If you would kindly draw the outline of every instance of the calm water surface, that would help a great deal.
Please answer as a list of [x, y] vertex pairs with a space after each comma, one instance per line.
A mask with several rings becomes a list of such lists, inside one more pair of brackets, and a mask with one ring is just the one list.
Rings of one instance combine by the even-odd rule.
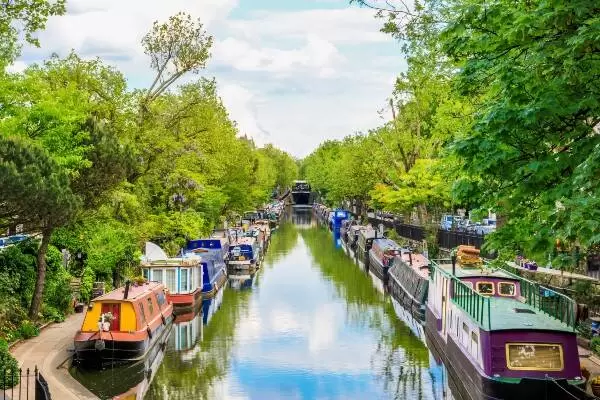
[[260, 271], [254, 276], [237, 276], [214, 300], [205, 302], [202, 312], [186, 321], [175, 325], [164, 350], [145, 363], [141, 371], [120, 369], [91, 374], [76, 373], [79, 379], [101, 396], [111, 396], [128, 391], [132, 399], [442, 399], [451, 399], [443, 378], [442, 367], [436, 364], [424, 344], [397, 318], [390, 300], [374, 288], [371, 278], [357, 267], [340, 249], [336, 249], [328, 231], [311, 221], [311, 211], [296, 212], [274, 235], [265, 261]]

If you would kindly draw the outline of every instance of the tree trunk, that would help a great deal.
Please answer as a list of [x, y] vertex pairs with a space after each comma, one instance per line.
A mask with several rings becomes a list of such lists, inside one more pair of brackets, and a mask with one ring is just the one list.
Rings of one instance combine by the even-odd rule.
[[35, 289], [31, 305], [29, 312], [29, 316], [32, 321], [37, 321], [43, 300], [43, 294], [45, 282], [46, 268], [46, 256], [53, 228], [47, 227], [42, 232], [42, 238], [40, 246], [38, 250], [37, 259], [37, 275]]

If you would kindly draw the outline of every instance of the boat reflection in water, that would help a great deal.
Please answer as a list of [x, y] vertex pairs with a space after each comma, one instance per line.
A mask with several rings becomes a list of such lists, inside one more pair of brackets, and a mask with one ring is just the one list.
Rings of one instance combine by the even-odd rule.
[[212, 298], [203, 300], [202, 305], [202, 316], [203, 324], [206, 325], [208, 324], [213, 316], [219, 309], [222, 303], [223, 299], [223, 295], [225, 290], [221, 290]]
[[252, 286], [256, 273], [250, 274], [245, 274], [239, 271], [236, 273], [229, 275], [229, 286], [234, 290], [238, 291], [251, 290]]
[[[97, 396], [101, 399], [142, 400], [145, 396], [164, 358], [167, 342], [171, 332], [166, 332], [152, 347], [148, 352], [146, 357], [138, 362], [117, 367], [100, 370], [94, 368], [88, 369], [83, 366], [71, 366], [70, 371], [71, 375]], [[174, 324], [169, 324], [166, 329], [171, 330]]]
[[200, 352], [199, 342], [201, 342], [203, 333], [203, 325], [202, 310], [201, 308], [194, 313], [192, 312], [177, 317], [176, 322], [168, 342], [169, 350], [177, 352], [180, 354], [180, 359], [185, 362], [192, 362], [197, 354]]
[[316, 224], [312, 218], [312, 208], [294, 208], [294, 210], [291, 214], [291, 221], [295, 226], [295, 228], [302, 229], [310, 228]]

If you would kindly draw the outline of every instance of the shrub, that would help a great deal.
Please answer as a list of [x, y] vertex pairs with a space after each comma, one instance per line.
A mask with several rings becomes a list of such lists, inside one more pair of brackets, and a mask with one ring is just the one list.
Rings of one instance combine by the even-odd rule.
[[27, 339], [34, 337], [39, 335], [39, 329], [36, 325], [31, 322], [27, 320], [24, 320], [21, 324], [19, 331], [21, 335], [22, 338]]
[[7, 389], [12, 387], [17, 384], [18, 384], [20, 376], [19, 368], [17, 360], [9, 353], [7, 341], [0, 339], [0, 389]]
[[44, 319], [48, 321], [57, 322], [62, 322], [66, 319], [64, 313], [52, 306], [47, 304], [44, 304], [42, 310], [42, 314]]
[[592, 338], [590, 344], [590, 349], [595, 352], [595, 353], [600, 354], [600, 337], [598, 336], [596, 336]]

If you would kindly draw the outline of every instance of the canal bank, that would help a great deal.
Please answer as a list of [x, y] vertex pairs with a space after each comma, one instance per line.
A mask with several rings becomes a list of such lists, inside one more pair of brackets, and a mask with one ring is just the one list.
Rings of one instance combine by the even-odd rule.
[[51, 324], [41, 331], [39, 336], [20, 342], [10, 349], [11, 354], [17, 359], [20, 367], [24, 370], [28, 369], [33, 370], [37, 367], [48, 383], [52, 399], [61, 400], [81, 400], [94, 399], [98, 398], [71, 376], [68, 371], [72, 354], [74, 333], [81, 327], [84, 313], [69, 315], [64, 322]]

